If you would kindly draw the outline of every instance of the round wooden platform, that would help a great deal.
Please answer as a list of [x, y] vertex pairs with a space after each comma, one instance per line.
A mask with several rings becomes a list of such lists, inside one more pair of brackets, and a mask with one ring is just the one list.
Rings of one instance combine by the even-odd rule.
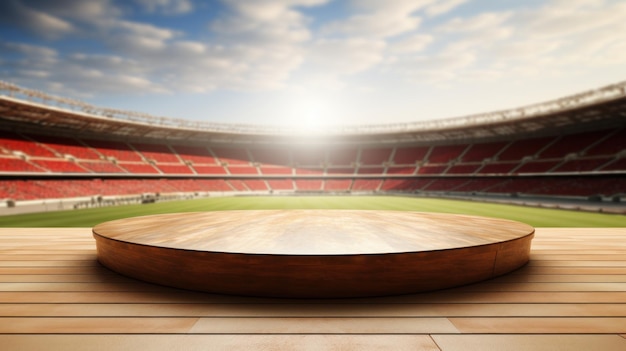
[[93, 228], [100, 263], [116, 272], [145, 281], [186, 289], [225, 294], [278, 297], [319, 298], [378, 296], [412, 293], [458, 286], [491, 278], [514, 270], [528, 262], [534, 228], [519, 222], [491, 218], [446, 214], [396, 211], [329, 210], [257, 210], [184, 213], [156, 215], [123, 219], [99, 224]]

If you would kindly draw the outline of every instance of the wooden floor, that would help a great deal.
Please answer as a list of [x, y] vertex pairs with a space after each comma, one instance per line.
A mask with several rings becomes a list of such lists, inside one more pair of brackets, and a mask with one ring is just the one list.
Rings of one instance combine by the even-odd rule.
[[192, 292], [157, 286], [122, 277], [96, 263], [95, 243], [90, 228], [4, 229], [0, 230], [0, 349], [5, 350], [138, 350], [276, 350], [460, 350], [626, 350], [626, 229], [571, 229], [537, 228], [530, 263], [512, 274], [489, 281], [444, 291], [396, 297], [335, 300], [297, 300], [232, 297]]

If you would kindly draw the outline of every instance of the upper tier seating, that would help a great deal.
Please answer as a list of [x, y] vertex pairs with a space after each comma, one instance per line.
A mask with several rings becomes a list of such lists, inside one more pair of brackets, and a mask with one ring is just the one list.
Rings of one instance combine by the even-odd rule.
[[134, 174], [158, 174], [160, 173], [158, 169], [149, 164], [143, 163], [119, 163], [118, 165], [129, 173]]
[[451, 161], [459, 158], [467, 148], [469, 146], [464, 144], [462, 145], [446, 145], [434, 146], [430, 153], [428, 157], [428, 163], [447, 163]]
[[33, 164], [20, 158], [10, 157], [0, 157], [0, 172], [40, 172], [44, 171], [44, 169]]
[[328, 150], [328, 163], [333, 166], [354, 166], [357, 162], [357, 158], [358, 148], [334, 148]]
[[382, 165], [388, 162], [390, 158], [392, 152], [392, 148], [364, 148], [361, 150], [360, 161], [361, 165]]
[[156, 167], [164, 174], [194, 174], [193, 170], [186, 165], [182, 164], [157, 164]]
[[392, 166], [387, 168], [387, 174], [391, 175], [398, 174], [406, 175], [410, 175], [414, 174], [416, 170], [415, 166], [410, 167], [404, 166], [400, 166], [394, 167]]
[[324, 169], [322, 168], [312, 168], [308, 167], [306, 168], [296, 168], [295, 171], [296, 175], [323, 175], [324, 173]]
[[421, 147], [397, 147], [393, 159], [393, 163], [397, 165], [415, 165], [417, 161], [421, 161], [425, 159], [431, 147], [425, 146], [426, 147], [419, 146]]
[[293, 173], [293, 169], [289, 167], [275, 166], [262, 166], [258, 168], [261, 170], [261, 174], [268, 175], [292, 175]]
[[602, 157], [600, 158], [584, 158], [571, 160], [567, 161], [559, 166], [552, 170], [552, 172], [589, 172], [598, 170], [602, 168], [602, 166], [607, 164], [615, 158], [609, 157]]
[[51, 172], [60, 173], [89, 173], [88, 170], [74, 163], [67, 160], [59, 159], [39, 159], [35, 160], [31, 160], [34, 164]]
[[481, 174], [507, 174], [512, 172], [521, 164], [518, 162], [499, 162], [497, 163], [489, 163], [485, 164], [482, 168], [479, 168], [478, 173]]
[[181, 160], [173, 152], [167, 145], [157, 144], [131, 143], [132, 147], [143, 155], [146, 160], [153, 161], [157, 163], [181, 163]]
[[0, 131], [0, 148], [4, 149], [6, 154], [15, 151], [17, 151], [29, 156], [52, 157], [56, 157], [53, 151], [41, 144], [24, 138], [14, 133], [6, 131]]
[[602, 166], [602, 170], [605, 171], [621, 171], [626, 170], [626, 157], [624, 157], [619, 159]]
[[286, 148], [255, 148], [250, 150], [253, 161], [263, 165], [287, 166], [291, 164], [289, 154], [289, 150]]
[[427, 164], [418, 168], [418, 174], [444, 174], [446, 170], [449, 166], [444, 164], [445, 165], [433, 165]]
[[177, 153], [183, 161], [188, 161], [194, 164], [207, 164], [214, 165], [218, 163], [206, 147], [176, 145], [172, 145], [172, 149]]
[[255, 167], [243, 165], [230, 165], [227, 167], [231, 175], [257, 175], [259, 174], [257, 168]]
[[358, 174], [374, 174], [381, 175], [385, 173], [385, 168], [383, 167], [359, 167], [357, 173]]
[[626, 150], [626, 128], [622, 128], [611, 131], [607, 131], [607, 137], [599, 142], [595, 144], [585, 151], [585, 156], [608, 155], [615, 155]]
[[101, 159], [101, 155], [94, 150], [82, 144], [75, 139], [56, 136], [49, 136], [32, 134], [27, 136], [38, 142], [46, 147], [55, 151], [60, 156], [70, 155], [77, 159], [96, 160]]
[[342, 167], [338, 168], [334, 167], [328, 167], [326, 171], [328, 175], [354, 175], [356, 170], [355, 168]]
[[540, 151], [556, 140], [556, 137], [542, 137], [540, 138], [535, 138], [519, 140], [510, 143], [498, 156], [498, 160], [503, 161], [516, 161], [521, 160], [525, 157], [531, 157], [536, 155]]
[[462, 161], [465, 163], [477, 162], [481, 162], [486, 159], [490, 159], [495, 157], [509, 142], [490, 142], [488, 143], [480, 143], [472, 144], [462, 156]]
[[219, 161], [219, 162], [224, 163], [229, 165], [250, 165], [250, 160], [246, 149], [235, 148], [231, 148], [211, 147], [211, 149]]
[[562, 158], [570, 154], [579, 153], [585, 150], [595, 143], [605, 138], [609, 134], [605, 131], [594, 131], [592, 132], [580, 133], [572, 135], [563, 136], [559, 138], [553, 143], [539, 153], [538, 157], [542, 159], [558, 158]]
[[450, 167], [446, 172], [448, 174], [473, 174], [483, 165], [475, 163], [473, 164], [456, 164]]
[[530, 161], [523, 164], [518, 168], [516, 170], [517, 173], [544, 173], [549, 171], [556, 167], [561, 161]]
[[82, 139], [85, 143], [107, 158], [113, 158], [119, 161], [129, 161], [135, 162], [143, 161], [141, 157], [137, 152], [130, 148], [126, 143], [113, 141], [94, 140], [88, 139]]
[[107, 161], [82, 161], [78, 163], [82, 167], [94, 173], [126, 173], [126, 171], [115, 164], [111, 162]]
[[292, 151], [293, 163], [295, 166], [306, 167], [321, 167], [326, 161], [326, 150], [308, 149], [295, 149]]
[[192, 165], [193, 168], [197, 174], [207, 174], [220, 175], [224, 175], [228, 174], [226, 170], [223, 166], [219, 165], [208, 166], [202, 165]]

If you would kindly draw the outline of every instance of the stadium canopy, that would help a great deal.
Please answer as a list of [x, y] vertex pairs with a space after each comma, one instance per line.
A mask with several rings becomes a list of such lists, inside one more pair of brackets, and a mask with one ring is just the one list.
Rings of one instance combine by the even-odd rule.
[[502, 139], [511, 136], [540, 135], [597, 129], [623, 125], [626, 114], [626, 81], [558, 99], [517, 108], [461, 117], [421, 122], [389, 124], [337, 126], [310, 133], [288, 127], [257, 125], [216, 123], [155, 116], [144, 113], [98, 107], [76, 100], [51, 95], [38, 91], [23, 88], [7, 82], [0, 81], [0, 120], [6, 126], [29, 126], [34, 129], [98, 135], [102, 134], [122, 138], [149, 138], [165, 140], [205, 141], [239, 143], [263, 142], [326, 141], [389, 143], [429, 143], [462, 141], [481, 139]]

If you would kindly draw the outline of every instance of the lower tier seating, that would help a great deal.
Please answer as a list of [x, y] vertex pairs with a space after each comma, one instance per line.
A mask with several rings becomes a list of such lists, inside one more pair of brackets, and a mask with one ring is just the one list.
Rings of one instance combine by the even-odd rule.
[[236, 179], [214, 178], [134, 178], [130, 179], [110, 178], [36, 178], [30, 179], [0, 178], [0, 200], [12, 199], [17, 201], [56, 198], [66, 198], [92, 196], [138, 195], [144, 193], [215, 192], [283, 191], [356, 192], [401, 192], [405, 193], [426, 192], [432, 193], [503, 194], [513, 195], [518, 194], [550, 196], [576, 196], [580, 197], [605, 196], [626, 196], [626, 178], [621, 174], [595, 176], [568, 176], [448, 177], [366, 178], [308, 178], [304, 179], [284, 178], [248, 178]]

